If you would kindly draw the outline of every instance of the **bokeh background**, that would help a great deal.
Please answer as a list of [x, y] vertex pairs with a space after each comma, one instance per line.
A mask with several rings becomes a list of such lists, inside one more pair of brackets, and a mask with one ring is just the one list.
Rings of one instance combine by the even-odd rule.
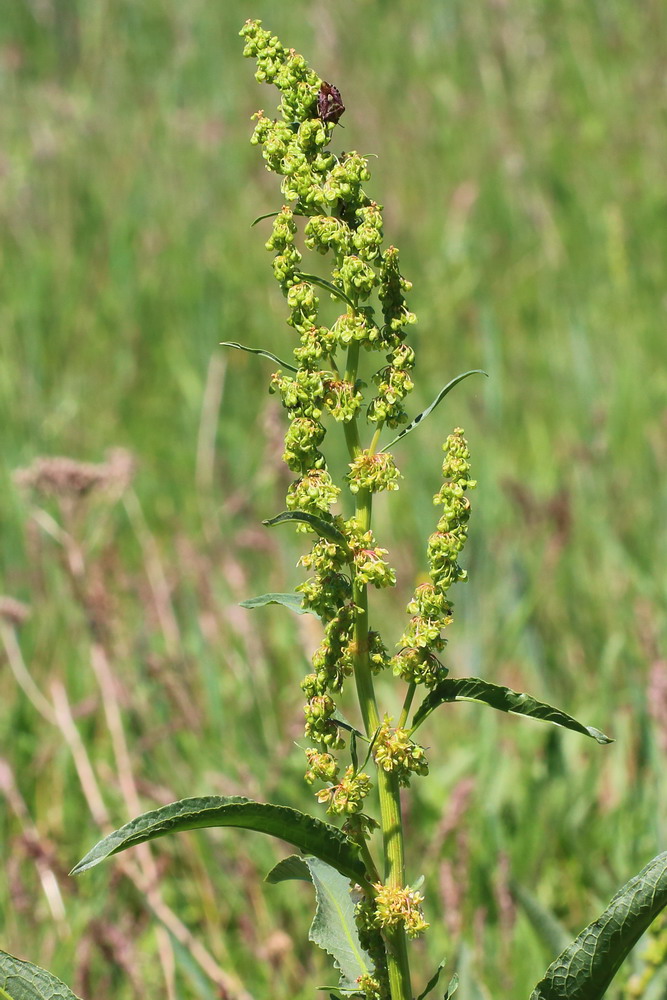
[[[466, 559], [471, 581], [458, 589], [447, 660], [452, 670], [527, 690], [614, 736], [611, 746], [472, 706], [443, 707], [423, 729], [433, 768], [406, 802], [411, 877], [425, 873], [430, 934], [419, 949], [414, 978], [420, 989], [444, 953], [461, 974], [460, 1000], [525, 998], [554, 954], [561, 929], [573, 936], [666, 841], [667, 662], [665, 658], [667, 402], [665, 332], [667, 7], [659, 0], [488, 0], [346, 0], [281, 4], [199, 0], [3, 0], [0, 35], [0, 591], [26, 607], [4, 602], [0, 662], [0, 947], [51, 968], [85, 998], [307, 998], [333, 978], [306, 940], [313, 903], [307, 887], [263, 887], [261, 877], [285, 851], [265, 838], [220, 831], [182, 835], [74, 880], [65, 873], [109, 824], [120, 825], [133, 813], [190, 794], [240, 794], [317, 810], [302, 779], [300, 680], [317, 639], [316, 625], [277, 607], [246, 613], [239, 600], [299, 583], [298, 542], [259, 523], [283, 508], [282, 412], [266, 390], [271, 363], [216, 346], [233, 339], [286, 355], [292, 337], [256, 216], [281, 207], [277, 184], [249, 143], [251, 113], [275, 107], [274, 93], [256, 83], [237, 34], [245, 18], [258, 16], [341, 90], [347, 109], [337, 142], [374, 155], [369, 193], [385, 205], [386, 239], [399, 247], [412, 292], [421, 375], [412, 404], [417, 413], [455, 373], [480, 366], [490, 377], [464, 382], [396, 453], [405, 476], [400, 492], [378, 507], [378, 530], [402, 576], [383, 606], [390, 630], [424, 564], [424, 541], [434, 522], [442, 439], [455, 424], [466, 427], [478, 481]], [[50, 466], [51, 477], [104, 475], [108, 486], [85, 497], [48, 498], [14, 473], [55, 455], [104, 467]], [[644, 969], [642, 941], [610, 996], [629, 997], [628, 977]], [[657, 980], [640, 995], [663, 997]]]

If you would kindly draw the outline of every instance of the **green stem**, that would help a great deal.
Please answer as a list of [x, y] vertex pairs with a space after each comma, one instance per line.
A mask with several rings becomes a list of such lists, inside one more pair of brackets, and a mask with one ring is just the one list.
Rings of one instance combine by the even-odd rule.
[[[398, 780], [396, 775], [377, 768], [384, 861], [384, 882], [394, 888], [403, 888], [405, 883], [404, 843]], [[380, 724], [380, 720], [369, 659], [369, 622], [367, 585], [353, 580], [353, 599], [358, 610], [355, 622], [354, 639], [355, 643], [354, 672], [357, 693], [367, 738], [372, 739]], [[412, 993], [405, 927], [401, 923], [385, 932], [388, 974], [392, 1000], [411, 1000]], [[372, 493], [361, 489], [355, 498], [355, 516], [363, 532], [370, 528], [372, 511]], [[357, 456], [361, 449], [356, 419], [345, 424], [345, 434], [351, 459]], [[348, 351], [345, 379], [352, 381], [356, 379], [359, 345], [353, 343]]]

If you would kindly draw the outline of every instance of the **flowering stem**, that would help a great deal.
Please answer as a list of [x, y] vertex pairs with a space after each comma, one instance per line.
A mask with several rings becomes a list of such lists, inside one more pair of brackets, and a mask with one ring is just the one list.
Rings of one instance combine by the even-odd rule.
[[[398, 777], [380, 767], [377, 772], [384, 859], [384, 882], [390, 887], [400, 889], [405, 883], [404, 843]], [[355, 624], [355, 641], [354, 674], [359, 703], [367, 736], [370, 740], [380, 725], [380, 721], [368, 652], [368, 640], [369, 626], [367, 585], [355, 581], [353, 585], [353, 600], [358, 609]], [[392, 1000], [411, 1000], [412, 995], [405, 926], [401, 923], [385, 930], [388, 973]], [[362, 531], [370, 529], [372, 509], [372, 493], [360, 489], [356, 496], [355, 515]], [[359, 440], [355, 419], [345, 426], [350, 458], [356, 455], [349, 443]], [[348, 373], [350, 367], [348, 356]]]

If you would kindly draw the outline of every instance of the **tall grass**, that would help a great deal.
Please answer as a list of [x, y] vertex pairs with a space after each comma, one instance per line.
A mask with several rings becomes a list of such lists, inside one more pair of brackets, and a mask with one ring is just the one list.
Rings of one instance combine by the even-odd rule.
[[[431, 524], [439, 442], [454, 423], [466, 425], [478, 480], [467, 560], [472, 579], [459, 602], [451, 655], [462, 668], [556, 701], [618, 739], [606, 751], [521, 723], [454, 708], [424, 732], [437, 780], [418, 790], [409, 823], [411, 855], [429, 854], [440, 874], [428, 891], [444, 900], [445, 924], [430, 937], [434, 952], [452, 953], [493, 998], [525, 996], [550, 955], [511, 894], [510, 882], [529, 888], [573, 932], [665, 842], [666, 665], [664, 661], [667, 480], [665, 325], [664, 63], [667, 14], [659, 2], [412, 3], [244, 3], [12, 0], [0, 20], [0, 519], [0, 591], [29, 603], [32, 613], [0, 660], [0, 828], [5, 878], [0, 880], [0, 938], [4, 948], [45, 964], [87, 996], [216, 996], [189, 944], [161, 938], [131, 875], [106, 871], [74, 885], [64, 871], [97, 838], [65, 723], [69, 705], [113, 822], [128, 818], [127, 783], [118, 764], [104, 690], [90, 660], [98, 640], [52, 523], [12, 482], [11, 472], [45, 454], [98, 462], [109, 447], [124, 446], [137, 458], [134, 483], [114, 505], [92, 499], [66, 524], [85, 553], [86, 582], [103, 607], [105, 649], [139, 796], [146, 807], [187, 794], [252, 788], [258, 796], [300, 805], [300, 703], [292, 692], [316, 637], [277, 608], [248, 614], [235, 605], [259, 590], [290, 589], [297, 554], [258, 525], [281, 506], [280, 415], [266, 393], [266, 362], [221, 354], [220, 339], [280, 349], [291, 338], [260, 241], [249, 233], [259, 191], [271, 189], [246, 140], [257, 91], [236, 34], [246, 16], [259, 16], [309, 56], [343, 92], [348, 145], [380, 154], [373, 181], [385, 195], [387, 228], [414, 283], [421, 365], [433, 380], [415, 409], [460, 369], [483, 366], [491, 379], [463, 385], [421, 431], [421, 450], [406, 452], [395, 561], [417, 576], [425, 567], [413, 545], [424, 519]], [[190, 835], [154, 851], [164, 904], [197, 935], [225, 976], [230, 995], [310, 997], [321, 973], [309, 949], [291, 949], [280, 930], [307, 927], [311, 901], [281, 887], [252, 888], [275, 858], [272, 846], [227, 834]], [[16, 681], [17, 649], [39, 690], [61, 709], [47, 722]], [[52, 871], [64, 897], [67, 918], [54, 922], [38, 872]], [[125, 893], [106, 893], [106, 879], [123, 878]], [[481, 995], [464, 975], [461, 1000]], [[266, 771], [266, 747], [281, 747]], [[58, 523], [71, 515], [47, 503]]]

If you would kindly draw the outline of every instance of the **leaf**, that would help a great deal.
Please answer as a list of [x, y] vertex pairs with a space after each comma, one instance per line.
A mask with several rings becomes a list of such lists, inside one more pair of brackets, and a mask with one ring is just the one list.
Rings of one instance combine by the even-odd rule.
[[403, 429], [395, 438], [380, 450], [381, 453], [386, 451], [421, 424], [455, 386], [468, 377], [473, 374], [482, 374], [488, 377], [487, 373], [482, 370], [474, 369], [458, 375], [442, 388], [431, 404], [423, 411], [416, 416], [408, 426]]
[[455, 973], [452, 977], [448, 985], [447, 990], [442, 1000], [451, 1000], [458, 988], [459, 982], [459, 976]]
[[[303, 865], [309, 873], [309, 878], [315, 887], [317, 907], [308, 938], [333, 957], [335, 966], [342, 974], [337, 990], [358, 990], [357, 978], [372, 971], [373, 962], [361, 945], [354, 917], [354, 903], [350, 893], [349, 880], [325, 862], [315, 857], [298, 858], [293, 856], [278, 864], [266, 878], [271, 881], [282, 881], [291, 877], [303, 879]], [[288, 873], [293, 870], [293, 877]]]
[[262, 523], [267, 526], [274, 526], [283, 523], [294, 521], [306, 523], [312, 528], [321, 536], [338, 545], [347, 552], [349, 551], [347, 542], [344, 535], [331, 523], [321, 518], [306, 512], [300, 511], [286, 511], [270, 519], [263, 520]]
[[481, 702], [495, 709], [536, 719], [554, 724], [591, 737], [601, 744], [614, 742], [603, 733], [592, 727], [584, 726], [572, 717], [523, 693], [473, 677], [467, 678], [448, 678], [442, 681], [427, 695], [414, 716], [411, 733], [441, 704], [446, 702], [465, 701]]
[[291, 364], [284, 361], [272, 353], [264, 350], [251, 348], [236, 342], [220, 342], [219, 346], [231, 347], [249, 353], [267, 358], [275, 362], [285, 369], [296, 373], [298, 369]]
[[14, 957], [0, 950], [0, 999], [5, 1000], [79, 1000], [73, 992], [61, 981], [42, 968]]
[[306, 862], [300, 855], [291, 855], [276, 864], [266, 876], [264, 881], [270, 884], [277, 884], [284, 881], [301, 880], [312, 883], [310, 871]]
[[311, 614], [318, 618], [320, 617], [311, 609], [304, 607], [302, 603], [302, 595], [298, 593], [269, 593], [240, 602], [239, 606], [250, 610], [272, 604], [281, 605], [298, 614]]
[[302, 851], [322, 859], [349, 878], [359, 882], [366, 882], [365, 868], [359, 857], [358, 850], [339, 829], [290, 807], [256, 802], [240, 796], [227, 797], [209, 796], [187, 798], [148, 812], [134, 819], [99, 842], [74, 868], [71, 874], [78, 874], [93, 867], [110, 856], [139, 844], [167, 834], [196, 829], [219, 827], [237, 827], [265, 833], [280, 838]]
[[277, 217], [280, 213], [277, 211], [273, 211], [275, 212], [266, 213], [254, 219], [254, 220], [251, 224], [251, 229], [260, 222], [266, 219], [271, 218]]
[[353, 308], [356, 308], [351, 299], [340, 289], [328, 280], [315, 275], [302, 272], [297, 272], [297, 276], [302, 280], [316, 285], [321, 288], [327, 291]]
[[437, 967], [433, 975], [422, 992], [417, 998], [417, 1000], [423, 1000], [435, 987], [446, 964], [446, 958], [443, 958]]
[[584, 929], [570, 945], [556, 959], [531, 994], [531, 1000], [599, 1000], [604, 994], [623, 961], [649, 925], [667, 904], [667, 851], [653, 859], [644, 869], [617, 892], [601, 915]]

